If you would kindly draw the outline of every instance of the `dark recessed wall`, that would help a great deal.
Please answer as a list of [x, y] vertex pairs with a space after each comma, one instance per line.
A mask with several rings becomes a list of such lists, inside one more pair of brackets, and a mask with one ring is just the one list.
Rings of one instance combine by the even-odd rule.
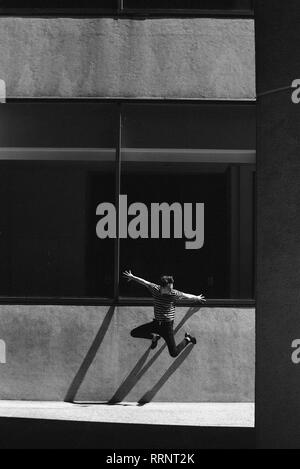
[[[290, 86], [294, 78], [299, 78], [300, 64], [299, 48], [300, 42], [299, 28], [300, 18], [299, 0], [258, 0], [256, 16], [257, 44], [258, 126], [257, 169], [257, 335], [256, 402], [256, 419], [258, 448], [300, 448], [300, 402], [299, 397], [300, 365], [293, 365], [291, 358], [293, 340], [300, 338], [300, 156], [299, 138], [300, 118], [300, 106], [292, 104]], [[277, 91], [284, 86], [288, 89]], [[260, 96], [264, 92], [271, 93]]]

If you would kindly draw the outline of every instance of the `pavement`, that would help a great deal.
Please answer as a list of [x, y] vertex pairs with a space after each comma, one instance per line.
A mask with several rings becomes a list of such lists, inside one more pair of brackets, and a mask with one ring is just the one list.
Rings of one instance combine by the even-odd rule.
[[120, 423], [158, 425], [173, 425], [215, 427], [236, 427], [250, 428], [254, 427], [254, 404], [250, 403], [149, 403], [142, 406], [132, 403], [123, 403], [111, 405], [104, 403], [78, 403], [50, 402], [16, 401], [0, 401], [0, 417], [44, 419], [70, 421], [93, 422]]
[[160, 403], [154, 402], [143, 405], [127, 402], [110, 405], [103, 402], [96, 403], [82, 402], [78, 403], [22, 401], [0, 401], [0, 449], [48, 449], [98, 449], [103, 448], [128, 449], [132, 448], [155, 449], [179, 448], [216, 449], [252, 449], [255, 443], [254, 424], [254, 404], [250, 403]]

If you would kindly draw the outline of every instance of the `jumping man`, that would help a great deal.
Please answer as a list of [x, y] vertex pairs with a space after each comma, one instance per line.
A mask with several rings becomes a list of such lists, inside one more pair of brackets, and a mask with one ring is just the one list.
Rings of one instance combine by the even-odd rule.
[[123, 273], [124, 277], [129, 281], [135, 281], [148, 289], [154, 298], [154, 317], [153, 321], [136, 328], [130, 333], [134, 337], [152, 339], [151, 349], [154, 349], [157, 345], [158, 340], [163, 337], [168, 347], [169, 352], [172, 357], [177, 357], [184, 348], [190, 343], [196, 344], [196, 339], [187, 333], [181, 343], [176, 346], [173, 328], [175, 313], [175, 305], [177, 300], [182, 299], [187, 299], [201, 302], [205, 302], [204, 295], [195, 295], [184, 293], [173, 288], [174, 284], [174, 280], [172, 276], [162, 276], [160, 280], [160, 285], [155, 284], [133, 275], [130, 270]]

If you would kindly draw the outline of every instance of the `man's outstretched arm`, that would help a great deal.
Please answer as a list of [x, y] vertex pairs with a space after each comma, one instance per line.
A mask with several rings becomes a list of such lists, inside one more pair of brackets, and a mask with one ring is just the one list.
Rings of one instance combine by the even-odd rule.
[[124, 272], [123, 275], [128, 281], [134, 281], [146, 287], [149, 287], [151, 284], [152, 283], [142, 278], [140, 278], [132, 274], [133, 273], [129, 270]]
[[206, 301], [205, 297], [201, 294], [199, 295], [195, 295], [186, 293], [182, 293], [181, 299], [195, 300], [194, 301], [206, 302]]

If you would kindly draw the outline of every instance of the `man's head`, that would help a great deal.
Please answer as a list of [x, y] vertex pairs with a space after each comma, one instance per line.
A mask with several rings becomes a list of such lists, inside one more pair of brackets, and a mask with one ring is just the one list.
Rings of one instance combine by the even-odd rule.
[[174, 280], [173, 276], [162, 275], [160, 279], [160, 285], [163, 289], [164, 290], [169, 290], [169, 291], [173, 289]]

